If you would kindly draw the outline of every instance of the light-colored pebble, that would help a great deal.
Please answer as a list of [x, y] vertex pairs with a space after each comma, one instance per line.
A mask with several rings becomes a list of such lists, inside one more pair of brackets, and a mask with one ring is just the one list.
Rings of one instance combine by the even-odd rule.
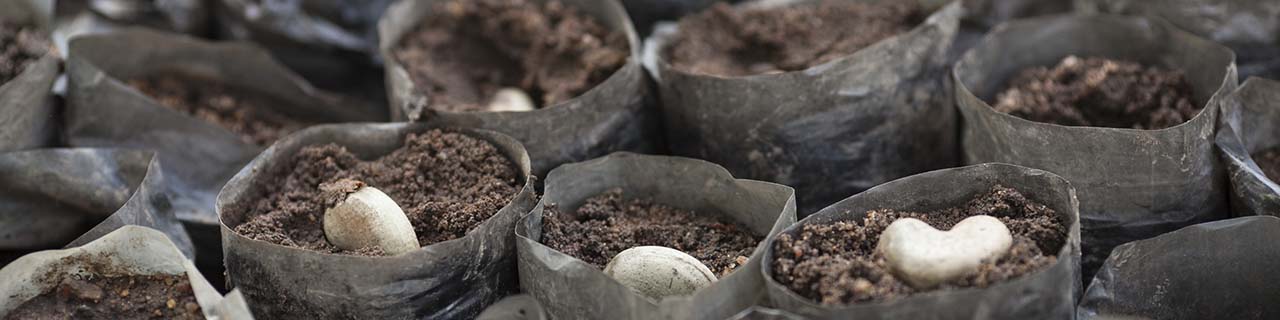
[[357, 250], [370, 247], [379, 247], [390, 257], [415, 250], [420, 247], [413, 226], [403, 211], [389, 196], [377, 189], [369, 186], [364, 186], [347, 195], [346, 199], [333, 207], [326, 210], [323, 220], [324, 233], [329, 242], [335, 246], [345, 250]]
[[706, 287], [718, 280], [713, 272], [697, 259], [681, 251], [661, 246], [641, 246], [625, 250], [614, 257], [605, 268], [604, 272], [638, 293], [654, 300], [660, 300], [665, 297], [690, 295], [699, 289]]
[[515, 88], [502, 88], [495, 93], [490, 102], [486, 108], [488, 111], [501, 112], [516, 112], [531, 111], [535, 109], [534, 101], [522, 90]]
[[1012, 236], [1007, 227], [995, 217], [979, 215], [966, 218], [958, 223], [949, 231], [940, 231], [917, 219], [909, 218], [898, 219], [889, 225], [880, 235], [877, 249], [884, 257], [896, 276], [916, 289], [927, 289], [975, 273], [984, 261], [994, 261], [1002, 257], [1008, 252], [1012, 242]]

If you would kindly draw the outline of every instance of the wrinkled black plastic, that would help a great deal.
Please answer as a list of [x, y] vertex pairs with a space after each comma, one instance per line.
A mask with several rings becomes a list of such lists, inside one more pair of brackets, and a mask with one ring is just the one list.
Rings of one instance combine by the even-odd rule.
[[542, 222], [545, 206], [553, 203], [566, 212], [576, 211], [586, 200], [614, 188], [620, 188], [625, 198], [647, 198], [659, 203], [733, 221], [758, 234], [771, 236], [796, 221], [794, 190], [778, 184], [734, 178], [724, 168], [705, 161], [677, 157], [641, 155], [623, 152], [584, 162], [564, 165], [552, 171], [545, 182], [545, 194], [536, 208], [516, 224], [521, 288], [535, 297], [553, 319], [724, 319], [763, 300], [764, 288], [758, 270], [762, 248], [758, 247], [746, 263], [731, 274], [687, 297], [671, 297], [658, 301], [652, 301], [615, 280], [596, 267], [542, 244]]
[[802, 216], [843, 198], [889, 180], [925, 171], [958, 164], [957, 120], [946, 75], [947, 54], [964, 10], [957, 3], [940, 8], [915, 29], [879, 42], [842, 58], [801, 71], [739, 77], [693, 74], [672, 68], [664, 56], [666, 47], [678, 32], [676, 24], [660, 24], [646, 42], [645, 63], [659, 85], [668, 146], [674, 154], [703, 159], [725, 166], [734, 176], [775, 182], [795, 187]]
[[1280, 273], [1276, 272], [1280, 256], [1280, 218], [1272, 216], [1253, 216], [1199, 224], [1149, 239], [1129, 243], [1116, 247], [1088, 288], [1078, 308], [1078, 319], [1280, 319]]
[[1230, 208], [1233, 216], [1263, 215], [1280, 216], [1280, 186], [1266, 176], [1252, 158], [1252, 154], [1280, 146], [1280, 82], [1259, 78], [1250, 78], [1239, 88], [1223, 106], [1222, 118], [1215, 141], [1227, 170], [1230, 183]]
[[[1112, 247], [1206, 221], [1227, 217], [1225, 170], [1214, 153], [1213, 137], [1221, 101], [1238, 86], [1232, 52], [1227, 48], [1179, 30], [1160, 20], [1137, 17], [1064, 15], [1014, 21], [999, 26], [961, 59], [954, 69], [956, 100], [964, 120], [962, 139], [966, 163], [1002, 162], [1046, 170], [1065, 177], [1079, 190], [1084, 252], [1084, 274], [1087, 278], [1101, 264]], [[1105, 57], [1182, 70], [1193, 90], [1193, 102], [1205, 108], [1197, 116], [1179, 126], [1158, 130], [1065, 126], [1031, 121], [995, 111], [986, 101], [992, 101], [1013, 75], [1025, 68], [1056, 65], [1068, 55]]]
[[797, 235], [804, 225], [828, 224], [838, 221], [861, 221], [869, 210], [890, 209], [918, 212], [928, 212], [961, 205], [997, 184], [1020, 191], [1028, 198], [1053, 209], [1062, 223], [1068, 226], [1067, 242], [1056, 254], [1057, 261], [1041, 270], [990, 287], [932, 291], [921, 293], [890, 301], [839, 306], [826, 306], [796, 294], [774, 279], [772, 262], [775, 256], [772, 243], [765, 250], [762, 269], [768, 286], [769, 298], [774, 307], [817, 319], [1071, 319], [1081, 287], [1080, 272], [1080, 227], [1075, 189], [1063, 178], [1045, 171], [1006, 164], [981, 164], [965, 167], [939, 170], [915, 175], [889, 182], [843, 200], [808, 217], [782, 232]]
[[231, 230], [245, 221], [250, 206], [273, 186], [274, 172], [288, 169], [292, 157], [303, 147], [331, 143], [339, 144], [362, 159], [373, 159], [399, 148], [407, 134], [424, 132], [436, 127], [420, 123], [352, 124], [315, 126], [281, 139], [254, 159], [226, 184], [217, 200], [229, 284], [243, 292], [257, 316], [266, 319], [328, 319], [339, 318], [370, 319], [471, 319], [494, 302], [517, 291], [515, 240], [512, 231], [521, 214], [529, 212], [536, 202], [528, 155], [520, 144], [510, 137], [486, 130], [462, 130], [465, 134], [488, 141], [519, 168], [522, 187], [500, 211], [461, 238], [428, 245], [418, 250], [392, 257], [373, 257], [323, 253], [250, 239]]
[[393, 119], [465, 126], [497, 131], [514, 137], [526, 146], [533, 161], [534, 174], [542, 176], [560, 164], [596, 158], [616, 151], [655, 152], [662, 147], [655, 97], [640, 62], [639, 49], [641, 45], [623, 8], [616, 0], [559, 0], [564, 4], [578, 9], [611, 30], [626, 34], [632, 54], [627, 63], [603, 82], [579, 96], [550, 106], [527, 112], [450, 112], [432, 110], [426, 97], [417, 91], [406, 69], [394, 56], [394, 52], [404, 37], [415, 29], [430, 12], [437, 0], [401, 0], [393, 5], [379, 23], [381, 53], [386, 63], [385, 76]]
[[[59, 57], [51, 52], [27, 66], [22, 73], [7, 82], [0, 83], [0, 152], [46, 147], [57, 142], [57, 118], [54, 95], [51, 90], [60, 71]], [[0, 0], [0, 21], [35, 27], [48, 31], [51, 27], [51, 1], [29, 0]]]

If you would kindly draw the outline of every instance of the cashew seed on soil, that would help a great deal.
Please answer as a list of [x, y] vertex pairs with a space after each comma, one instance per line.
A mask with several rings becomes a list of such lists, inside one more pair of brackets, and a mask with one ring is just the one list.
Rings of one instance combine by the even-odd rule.
[[489, 111], [496, 111], [494, 112], [505, 111], [516, 112], [531, 111], [535, 109], [534, 103], [530, 97], [522, 90], [515, 88], [502, 88], [493, 95], [492, 99], [486, 108]]
[[665, 297], [689, 295], [700, 289], [708, 286], [718, 280], [713, 272], [697, 259], [681, 251], [661, 246], [641, 246], [625, 250], [615, 256], [604, 269], [605, 273], [635, 291], [654, 300], [660, 300]]
[[346, 199], [331, 208], [327, 209], [323, 218], [323, 227], [327, 240], [336, 247], [346, 250], [357, 250], [370, 247], [378, 247], [390, 257], [415, 250], [420, 247], [413, 226], [403, 211], [389, 196], [377, 189], [369, 186], [364, 186], [347, 195]]
[[977, 272], [983, 262], [993, 262], [1007, 253], [1012, 243], [1011, 231], [998, 219], [984, 214], [963, 219], [948, 231], [939, 231], [921, 220], [910, 218], [898, 219], [889, 225], [880, 235], [877, 249], [885, 258], [890, 268], [896, 276], [916, 289], [927, 289]]

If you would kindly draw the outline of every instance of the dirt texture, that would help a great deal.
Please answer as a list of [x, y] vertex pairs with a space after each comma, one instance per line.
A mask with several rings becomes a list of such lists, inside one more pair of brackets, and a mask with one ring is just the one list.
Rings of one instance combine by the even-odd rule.
[[0, 21], [0, 84], [6, 83], [19, 75], [30, 64], [38, 60], [50, 50], [52, 45], [47, 37], [36, 29]]
[[1252, 158], [1268, 179], [1274, 182], [1280, 183], [1280, 147], [1268, 149], [1254, 154], [1253, 153]]
[[664, 54], [673, 68], [691, 73], [727, 76], [742, 76], [802, 70], [843, 57], [890, 37], [910, 30], [929, 14], [925, 8], [913, 1], [888, 1], [880, 3], [869, 3], [835, 0], [823, 0], [764, 10], [735, 10], [731, 5], [721, 2], [702, 12], [682, 18], [679, 22], [679, 33], [665, 50]]
[[235, 232], [250, 238], [282, 245], [329, 253], [373, 256], [382, 254], [381, 248], [367, 248], [355, 251], [347, 251], [336, 248], [326, 240], [323, 229], [323, 217], [326, 209], [343, 200], [349, 191], [368, 185], [383, 191], [400, 206], [414, 227], [420, 245], [424, 246], [461, 237], [504, 207], [519, 190], [518, 169], [497, 148], [485, 141], [456, 132], [435, 129], [421, 134], [409, 134], [402, 147], [371, 162], [360, 159], [343, 147], [333, 144], [306, 147], [300, 150], [283, 170], [271, 173], [266, 193], [252, 203], [245, 222], [233, 227]]
[[149, 275], [147, 276], [93, 276], [89, 277], [67, 276], [52, 290], [27, 301], [8, 314], [5, 319], [43, 320], [64, 319], [205, 319], [196, 300], [190, 283], [185, 275]]
[[418, 91], [427, 96], [432, 109], [457, 112], [485, 110], [495, 92], [503, 88], [517, 88], [524, 91], [537, 107], [545, 107], [580, 95], [606, 79], [625, 64], [630, 54], [627, 38], [623, 33], [613, 32], [597, 21], [558, 1], [553, 0], [542, 3], [530, 0], [441, 0], [422, 25], [405, 37], [393, 54], [407, 70]]
[[1091, 57], [1085, 58], [1069, 56], [1053, 68], [1037, 67], [1026, 69], [1014, 76], [1004, 92], [999, 94], [993, 107], [998, 111], [1034, 121], [1071, 126], [1083, 126], [1155, 130], [1176, 126], [1193, 118], [1202, 108], [1194, 103], [1192, 89], [1181, 71], [1148, 67], [1132, 62]]
[[217, 125], [241, 136], [241, 140], [247, 143], [260, 146], [266, 146], [278, 139], [294, 131], [304, 128], [307, 124], [275, 111], [276, 106], [290, 105], [281, 100], [264, 94], [232, 87], [219, 81], [200, 76], [176, 72], [161, 72], [128, 81], [129, 85], [158, 101], [162, 105]]
[[563, 212], [553, 205], [548, 207], [543, 221], [543, 243], [554, 249], [584, 261], [601, 269], [618, 253], [637, 246], [663, 246], [682, 251], [698, 259], [718, 276], [722, 278], [746, 262], [763, 237], [753, 233], [744, 227], [690, 211], [655, 203], [649, 199], [624, 199], [620, 189], [615, 189], [588, 199], [576, 212], [569, 213]]
[[892, 274], [883, 256], [876, 252], [880, 233], [894, 221], [901, 218], [914, 218], [919, 219], [940, 230], [947, 230], [965, 218], [976, 215], [989, 215], [997, 218], [1007, 226], [1013, 235], [1013, 243], [1008, 253], [998, 261], [984, 263], [976, 274], [942, 285], [934, 290], [973, 287], [983, 288], [1045, 268], [1056, 261], [1056, 254], [1065, 244], [1067, 237], [1066, 228], [1052, 209], [1028, 199], [1018, 191], [997, 185], [988, 192], [978, 195], [965, 205], [927, 213], [909, 212], [881, 209], [869, 211], [863, 221], [840, 221], [829, 224], [803, 226], [798, 235], [782, 233], [773, 244], [776, 257], [772, 263], [774, 279], [798, 294], [825, 305], [838, 305], [898, 299], [918, 292]]

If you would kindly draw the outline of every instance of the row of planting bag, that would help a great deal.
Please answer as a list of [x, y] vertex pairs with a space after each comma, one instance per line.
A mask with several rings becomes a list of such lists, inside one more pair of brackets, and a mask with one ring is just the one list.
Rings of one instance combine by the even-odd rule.
[[[1280, 318], [1280, 281], [1272, 270], [1280, 259], [1280, 189], [1254, 157], [1280, 145], [1280, 81], [1280, 49], [1280, 6], [1232, 0], [1110, 1], [920, 1], [928, 11], [914, 27], [824, 63], [784, 72], [729, 76], [684, 70], [670, 53], [682, 34], [676, 23], [657, 23], [643, 41], [631, 20], [657, 21], [714, 7], [708, 2], [562, 0], [544, 8], [577, 10], [617, 37], [576, 42], [548, 37], [546, 47], [605, 62], [613, 54], [616, 68], [608, 73], [564, 76], [597, 79], [592, 86], [549, 100], [561, 74], [543, 72], [522, 81], [549, 81], [546, 91], [528, 90], [541, 107], [524, 113], [447, 109], [432, 87], [456, 88], [450, 79], [424, 86], [421, 71], [466, 71], [406, 63], [408, 43], [442, 41], [419, 26], [450, 20], [469, 28], [532, 34], [518, 19], [492, 25], [464, 16], [488, 7], [450, 0], [256, 2], [252, 1], [89, 1], [80, 8], [38, 0], [0, 0], [0, 21], [35, 27], [50, 37], [50, 50], [0, 86], [0, 298], [0, 315], [9, 315], [27, 301], [63, 286], [64, 277], [88, 277], [105, 265], [120, 275], [185, 275], [203, 317], [230, 319], [380, 318], [733, 319], [849, 318]], [[928, 290], [906, 289], [901, 282], [858, 283], [868, 269], [819, 269], [807, 253], [855, 264], [849, 253], [797, 242], [838, 223], [872, 221], [882, 208], [928, 216], [971, 204], [1005, 187], [1026, 196], [997, 199], [1041, 209], [1061, 232], [1038, 246], [1045, 259], [1022, 273]], [[439, 188], [421, 176], [387, 180], [396, 171], [373, 160], [403, 156], [400, 149], [431, 155], [404, 163], [472, 170], [494, 159], [505, 159], [504, 189], [482, 189], [424, 213], [486, 211], [487, 215], [456, 236], [398, 255], [356, 254], [297, 241], [315, 234], [247, 234], [257, 216], [315, 207], [291, 189], [295, 180], [311, 184], [360, 175], [397, 199], [404, 191], [375, 181], [414, 181], [407, 190]], [[612, 192], [625, 201], [646, 200], [741, 228], [759, 239], [717, 281], [686, 296], [654, 299], [627, 287], [592, 262], [553, 244], [549, 215], [587, 212]], [[1056, 125], [998, 112], [992, 103], [1021, 70], [1054, 65], [1067, 56], [1106, 57], [1183, 71], [1198, 112], [1181, 124], [1153, 130]], [[194, 95], [157, 99], [137, 84], [155, 74], [182, 74], [256, 93], [264, 110], [297, 122], [296, 131], [254, 137], [165, 105]], [[787, 1], [736, 3], [731, 10], [772, 10]], [[624, 44], [621, 53], [576, 48], [592, 41]], [[435, 178], [468, 182], [469, 175], [445, 172]], [[212, 42], [196, 38], [212, 36], [262, 43]], [[1012, 220], [1019, 215], [995, 209], [985, 214]], [[800, 265], [837, 273], [803, 275]], [[420, 142], [420, 137], [450, 138], [449, 143]], [[506, 196], [477, 206], [479, 199], [505, 192]], [[260, 222], [276, 229], [299, 221]], [[445, 61], [468, 61], [472, 57], [438, 56]], [[495, 77], [478, 71], [472, 80]]]

